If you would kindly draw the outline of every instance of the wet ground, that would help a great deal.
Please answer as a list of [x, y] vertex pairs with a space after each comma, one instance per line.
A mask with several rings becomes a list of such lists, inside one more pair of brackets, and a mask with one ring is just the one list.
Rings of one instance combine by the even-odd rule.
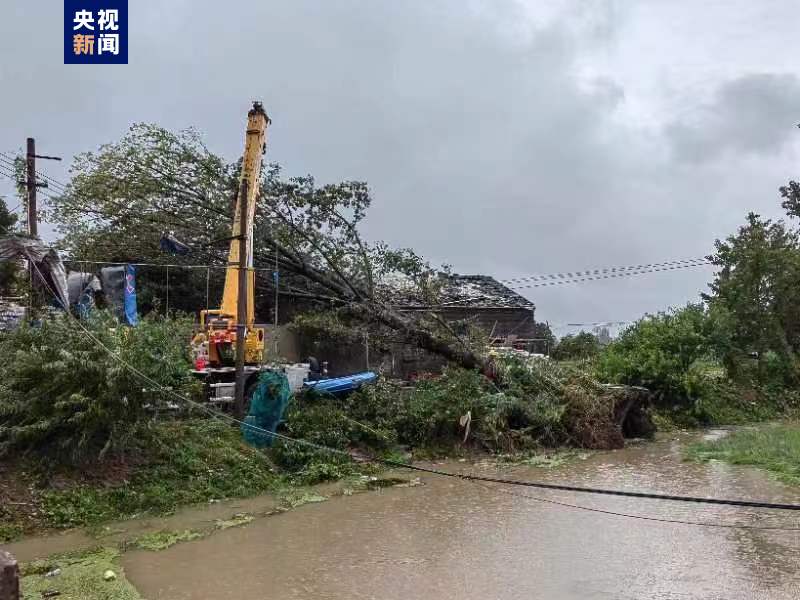
[[[591, 496], [482, 485], [425, 474], [420, 487], [376, 491], [309, 505], [159, 552], [131, 551], [122, 560], [128, 579], [150, 600], [199, 598], [366, 599], [490, 599], [494, 598], [599, 599], [792, 599], [800, 597], [800, 532], [728, 529], [653, 522], [572, 509], [536, 501], [529, 496], [654, 517], [719, 523], [800, 527], [797, 514], [608, 497]], [[783, 486], [758, 470], [714, 463], [704, 465], [682, 462], [682, 447], [694, 438], [685, 435], [614, 452], [600, 453], [551, 471], [520, 466], [500, 469], [502, 476], [578, 483], [586, 485], [691, 495], [744, 498], [800, 503], [800, 490]], [[497, 473], [498, 467], [452, 463], [442, 468]]]

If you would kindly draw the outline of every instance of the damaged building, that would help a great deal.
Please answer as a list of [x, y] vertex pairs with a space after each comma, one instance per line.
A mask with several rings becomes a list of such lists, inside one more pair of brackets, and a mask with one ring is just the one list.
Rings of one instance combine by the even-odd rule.
[[496, 343], [507, 343], [524, 344], [538, 338], [535, 320], [535, 304], [490, 276], [482, 275], [449, 275], [441, 291], [441, 302], [434, 305], [427, 304], [407, 298], [397, 305], [404, 312], [422, 311], [433, 312], [448, 322], [461, 322], [468, 323], [483, 330]]
[[[534, 303], [487, 275], [446, 275], [443, 279], [437, 303], [433, 304], [407, 291], [403, 285], [392, 285], [390, 300], [394, 308], [406, 314], [434, 314], [455, 328], [468, 326], [480, 329], [489, 337], [493, 345], [511, 347], [543, 354], [548, 353], [550, 341], [546, 324], [536, 324]], [[381, 371], [390, 376], [408, 379], [424, 373], [439, 372], [446, 362], [443, 358], [401, 340], [392, 341], [382, 346], [371, 344], [369, 339], [347, 344], [302, 335], [284, 334], [284, 347], [291, 355], [291, 360], [305, 360], [309, 355], [328, 362], [330, 375], [336, 376], [369, 369]]]

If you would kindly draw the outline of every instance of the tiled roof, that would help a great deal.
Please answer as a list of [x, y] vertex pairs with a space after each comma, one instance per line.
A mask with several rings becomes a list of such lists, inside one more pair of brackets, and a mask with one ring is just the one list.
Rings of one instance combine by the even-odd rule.
[[534, 303], [499, 282], [491, 276], [481, 275], [450, 275], [443, 291], [443, 303], [452, 302], [454, 306], [485, 307], [505, 307], [535, 309]]
[[409, 308], [433, 307], [452, 308], [464, 307], [473, 308], [521, 308], [532, 310], [536, 307], [533, 302], [500, 283], [491, 276], [481, 275], [445, 275], [441, 290], [439, 302], [433, 304], [422, 300], [414, 291], [414, 286], [408, 285], [401, 285], [394, 281], [390, 284], [392, 300], [402, 307]]

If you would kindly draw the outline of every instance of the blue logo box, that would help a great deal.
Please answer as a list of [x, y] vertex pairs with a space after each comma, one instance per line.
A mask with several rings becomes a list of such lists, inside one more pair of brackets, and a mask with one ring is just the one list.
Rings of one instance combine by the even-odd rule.
[[64, 0], [64, 64], [128, 64], [128, 0]]

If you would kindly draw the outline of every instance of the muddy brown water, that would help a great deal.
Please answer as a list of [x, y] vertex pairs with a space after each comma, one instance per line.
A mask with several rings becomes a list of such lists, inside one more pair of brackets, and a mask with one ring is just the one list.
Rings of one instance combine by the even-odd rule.
[[[529, 495], [602, 509], [665, 518], [714, 522], [800, 527], [800, 518], [795, 514], [728, 507], [719, 507], [486, 486], [429, 475], [422, 477], [423, 486], [370, 492], [303, 507], [159, 552], [126, 552], [122, 563], [130, 580], [149, 600], [213, 599], [481, 599], [503, 598], [580, 599], [794, 599], [800, 597], [800, 532], [724, 529], [652, 522], [571, 509], [535, 501]], [[597, 454], [551, 471], [523, 466], [499, 469], [503, 476], [679, 494], [758, 499], [800, 503], [800, 491], [779, 484], [760, 471], [716, 462], [704, 465], [681, 462], [681, 449], [691, 436], [680, 436], [613, 452]], [[444, 467], [498, 473], [497, 466], [451, 463]]]

